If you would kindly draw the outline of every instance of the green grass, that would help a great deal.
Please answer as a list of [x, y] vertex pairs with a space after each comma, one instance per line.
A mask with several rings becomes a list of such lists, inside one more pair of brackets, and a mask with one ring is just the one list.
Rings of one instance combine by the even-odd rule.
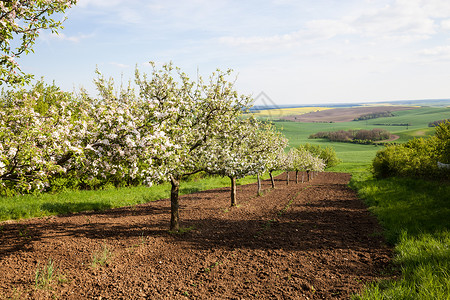
[[413, 129], [395, 133], [401, 137], [397, 140], [394, 142], [402, 143], [414, 138], [426, 138], [432, 136], [435, 132], [435, 128], [433, 127], [426, 127], [428, 128]]
[[[122, 188], [113, 188], [101, 190], [84, 191], [74, 190], [68, 190], [55, 194], [25, 195], [20, 195], [12, 197], [0, 197], [0, 221], [15, 219], [20, 219], [65, 214], [84, 211], [99, 211], [107, 209], [140, 204], [170, 197], [170, 183], [158, 185], [150, 187], [143, 186]], [[182, 182], [180, 186], [180, 194], [187, 194], [217, 188], [230, 186], [230, 179], [227, 177], [206, 177], [208, 178], [194, 179]], [[256, 181], [256, 176], [249, 176], [237, 180], [238, 185], [251, 183]], [[270, 176], [266, 174], [261, 178], [266, 179]]]
[[37, 269], [35, 273], [35, 288], [44, 289], [49, 287], [49, 285], [53, 280], [55, 276], [56, 272], [53, 261], [50, 259], [47, 264], [42, 267], [40, 270], [39, 263], [38, 264]]
[[387, 242], [395, 246], [395, 253], [394, 262], [401, 274], [400, 280], [384, 281], [369, 285], [361, 296], [355, 297], [359, 299], [449, 299], [450, 289], [450, 187], [448, 183], [402, 178], [393, 178], [378, 180], [370, 177], [367, 173], [362, 172], [354, 174], [351, 185], [367, 203], [369, 210], [375, 214], [383, 227]]
[[91, 266], [92, 268], [96, 268], [99, 266], [101, 266], [108, 265], [110, 260], [112, 256], [113, 255], [111, 250], [110, 250], [106, 244], [104, 244], [102, 248], [102, 250], [99, 250], [93, 253], [92, 256]]
[[[394, 112], [395, 117], [381, 118], [376, 119], [368, 120], [368, 125], [375, 124], [382, 124], [380, 123], [391, 124], [396, 123], [398, 124], [403, 123], [407, 123], [411, 124], [408, 129], [402, 126], [388, 126], [391, 127], [400, 127], [398, 130], [418, 129], [428, 127], [428, 123], [434, 121], [443, 119], [447, 119], [450, 114], [450, 107], [422, 107], [416, 109], [410, 110], [398, 111]], [[364, 120], [359, 122], [365, 122]]]

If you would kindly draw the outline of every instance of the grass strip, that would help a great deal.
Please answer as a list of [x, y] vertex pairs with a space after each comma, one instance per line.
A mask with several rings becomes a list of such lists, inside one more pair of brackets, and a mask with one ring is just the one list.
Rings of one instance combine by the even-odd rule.
[[358, 191], [359, 195], [364, 199], [370, 211], [376, 215], [384, 229], [384, 234], [388, 243], [395, 246], [394, 264], [401, 273], [401, 279], [382, 281], [370, 284], [361, 295], [355, 296], [355, 299], [449, 299], [450, 291], [450, 189], [449, 183], [402, 178], [391, 178], [379, 180], [373, 178], [367, 173], [360, 173], [353, 177], [350, 186]]
[[[68, 190], [53, 194], [48, 193], [44, 193], [36, 195], [21, 195], [10, 197], [0, 197], [0, 221], [9, 220], [14, 220], [45, 216], [66, 214], [85, 211], [99, 211], [113, 208], [136, 205], [158, 200], [165, 199], [170, 197], [170, 184], [166, 183], [149, 187], [143, 186], [119, 188], [112, 188], [100, 190]], [[213, 176], [202, 178], [193, 178], [188, 181], [181, 182], [180, 191], [181, 195], [212, 189], [230, 186], [230, 181], [228, 177], [221, 177]], [[257, 181], [256, 176], [248, 176], [237, 181], [238, 185], [250, 184]], [[264, 180], [269, 178], [269, 174], [265, 174], [261, 177]]]

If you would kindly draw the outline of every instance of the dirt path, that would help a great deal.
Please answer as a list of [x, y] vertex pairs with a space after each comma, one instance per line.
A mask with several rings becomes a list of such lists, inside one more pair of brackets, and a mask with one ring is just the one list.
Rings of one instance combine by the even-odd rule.
[[378, 141], [373, 142], [376, 143], [385, 143], [394, 141], [400, 138], [400, 136], [396, 135], [391, 135], [389, 139]]
[[[390, 252], [379, 236], [379, 225], [348, 186], [349, 174], [323, 173], [310, 182], [286, 185], [283, 174], [277, 179], [277, 189], [272, 190], [268, 181], [264, 181], [265, 196], [255, 197], [256, 185], [239, 186], [238, 192], [239, 207], [230, 209], [228, 189], [219, 189], [182, 196], [181, 218], [184, 226], [195, 228], [183, 235], [167, 233], [170, 204], [168, 200], [98, 213], [86, 213], [17, 222], [4, 222], [0, 224], [0, 273], [3, 277], [0, 283], [0, 299], [47, 299], [53, 297], [60, 299], [309, 299], [348, 299], [352, 293], [358, 292], [366, 282], [383, 278], [383, 270], [389, 262]], [[47, 265], [50, 258], [54, 263], [55, 271], [52, 281], [44, 288], [35, 288], [36, 271]], [[111, 255], [105, 264], [93, 267], [94, 256], [106, 248]]]

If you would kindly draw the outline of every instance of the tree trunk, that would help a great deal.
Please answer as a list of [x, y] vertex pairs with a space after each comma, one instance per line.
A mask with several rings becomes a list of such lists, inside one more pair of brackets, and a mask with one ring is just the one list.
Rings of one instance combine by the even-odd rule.
[[173, 231], [179, 231], [180, 226], [179, 225], [179, 187], [181, 179], [181, 176], [175, 176], [177, 177], [170, 176], [171, 182], [171, 215], [170, 230]]
[[287, 173], [286, 184], [289, 185], [289, 171], [285, 172]]
[[298, 184], [298, 175], [299, 171], [296, 171], [296, 184]]
[[269, 171], [270, 178], [271, 180], [272, 188], [275, 188], [275, 183], [274, 178], [272, 172], [273, 171]]
[[257, 175], [257, 195], [260, 196], [262, 195], [261, 184], [261, 179], [259, 173]]
[[303, 171], [302, 173], [302, 183], [304, 183], [304, 175], [305, 175]]
[[307, 171], [307, 180], [309, 183], [310, 179], [310, 171]]
[[231, 180], [231, 206], [237, 206], [236, 193], [236, 177], [230, 176], [229, 177]]

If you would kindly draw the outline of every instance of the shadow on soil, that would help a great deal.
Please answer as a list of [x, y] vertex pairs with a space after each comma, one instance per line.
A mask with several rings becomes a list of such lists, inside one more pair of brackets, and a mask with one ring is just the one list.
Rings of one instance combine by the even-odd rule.
[[[273, 249], [280, 249], [292, 251], [304, 251], [322, 249], [340, 249], [365, 250], [383, 247], [383, 240], [375, 234], [378, 227], [377, 222], [365, 208], [361, 201], [354, 196], [349, 198], [338, 193], [333, 197], [327, 198], [329, 194], [319, 197], [314, 195], [324, 189], [322, 185], [311, 186], [305, 182], [302, 189], [309, 192], [295, 196], [288, 210], [274, 214], [273, 208], [265, 215], [246, 215], [242, 217], [223, 217], [224, 213], [216, 208], [208, 211], [202, 208], [208, 217], [183, 218], [183, 210], [181, 214], [182, 226], [196, 228], [186, 233], [178, 235], [169, 233], [170, 204], [167, 199], [146, 204], [98, 212], [90, 212], [67, 215], [64, 220], [52, 223], [53, 217], [21, 222], [7, 222], [0, 225], [0, 259], [17, 251], [33, 251], [32, 243], [52, 236], [67, 236], [101, 240], [114, 239], [126, 239], [144, 236], [158, 237], [169, 243], [178, 242], [189, 243], [193, 248], [200, 249], [222, 248], [227, 249], [243, 248], [268, 250]], [[223, 188], [212, 191], [197, 192], [204, 199], [212, 200], [229, 193], [229, 189]], [[331, 196], [335, 190], [348, 189], [344, 184], [330, 184]], [[127, 223], [117, 220], [128, 216], [140, 217]], [[183, 198], [183, 203], [193, 200], [195, 195]], [[299, 189], [300, 185], [291, 184], [291, 190]], [[267, 197], [277, 197], [278, 189]], [[238, 208], [235, 213], [241, 213]], [[261, 201], [255, 197], [254, 201]], [[270, 186], [266, 181], [265, 186]], [[184, 207], [190, 207], [189, 203]]]
[[157, 216], [161, 214], [170, 215], [170, 208], [162, 208], [142, 205], [132, 207], [120, 208], [98, 212], [94, 211], [63, 215], [59, 216], [66, 219], [62, 222], [53, 222], [55, 217], [46, 217], [37, 219], [17, 221], [7, 221], [0, 225], [0, 259], [17, 251], [33, 251], [32, 243], [53, 236], [63, 237], [68, 236], [75, 238], [80, 237], [102, 240], [112, 238], [117, 239], [124, 238], [148, 236], [168, 236], [167, 228], [169, 227], [169, 222], [160, 222], [156, 224], [150, 221], [148, 224], [118, 224], [111, 220], [128, 216]]

